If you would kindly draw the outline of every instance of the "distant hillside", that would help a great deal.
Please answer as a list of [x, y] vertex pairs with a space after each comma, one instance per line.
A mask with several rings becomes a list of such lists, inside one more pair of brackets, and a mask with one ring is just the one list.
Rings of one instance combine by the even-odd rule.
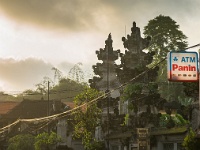
[[[72, 80], [63, 78], [59, 81], [58, 85], [55, 86], [50, 88], [49, 93], [49, 99], [51, 100], [55, 99], [65, 101], [63, 102], [69, 101], [73, 101], [74, 97], [83, 91], [85, 86], [87, 85], [79, 83], [78, 83]], [[42, 94], [41, 92], [36, 90], [36, 91], [29, 90], [25, 91], [21, 94], [16, 97], [19, 99], [25, 99], [38, 100], [45, 99], [43, 100], [48, 100], [48, 94], [47, 89], [42, 89], [46, 92]]]
[[17, 97], [4, 93], [4, 92], [0, 92], [0, 102], [9, 101], [20, 101], [23, 100], [19, 97]]

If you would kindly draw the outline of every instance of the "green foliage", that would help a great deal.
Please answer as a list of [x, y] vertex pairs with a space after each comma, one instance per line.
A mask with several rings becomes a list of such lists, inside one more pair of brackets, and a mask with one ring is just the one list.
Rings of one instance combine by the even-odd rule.
[[78, 83], [79, 83], [83, 82], [84, 78], [84, 73], [81, 68], [80, 66], [83, 64], [80, 62], [76, 64], [70, 69], [70, 70], [68, 74], [68, 78], [69, 78], [74, 81]]
[[17, 135], [9, 139], [8, 144], [8, 149], [6, 150], [34, 150], [34, 136], [33, 136], [29, 134], [19, 134], [21, 135]]
[[104, 142], [94, 140], [92, 144], [91, 142], [90, 148], [89, 146], [88, 150], [102, 150], [106, 149], [105, 146]]
[[180, 105], [186, 106], [190, 106], [194, 100], [193, 98], [187, 97], [183, 97], [185, 98], [178, 97], [178, 101], [182, 104]]
[[130, 110], [134, 110], [135, 109], [135, 105], [133, 103], [129, 103], [131, 104], [128, 104], [128, 109]]
[[[187, 46], [186, 38], [187, 40], [187, 38], [179, 28], [179, 25], [172, 19], [168, 16], [159, 15], [153, 19], [148, 22], [147, 26], [144, 27], [144, 33], [145, 37], [151, 36], [151, 41], [150, 45], [147, 49], [151, 52], [155, 52], [154, 59], [153, 57], [153, 61], [150, 66], [154, 65], [156, 64], [165, 58], [166, 58], [168, 52], [171, 51], [177, 51], [184, 50]], [[159, 65], [159, 69], [157, 81], [159, 84], [159, 92], [163, 98], [167, 99], [168, 100], [173, 100], [178, 98], [178, 96], [184, 95], [183, 91], [183, 87], [182, 84], [178, 83], [171, 83], [169, 84], [167, 80], [167, 63], [165, 60], [163, 63]]]
[[37, 95], [41, 95], [41, 93], [40, 92], [29, 89], [22, 92], [24, 93], [21, 94], [26, 95], [34, 95], [32, 94]]
[[53, 87], [50, 91], [50, 97], [53, 99], [58, 98], [60, 99], [69, 101], [73, 101], [73, 98], [80, 93], [83, 92], [85, 85], [86, 84], [75, 82], [77, 81], [69, 80], [71, 79], [61, 78], [63, 79], [59, 80], [59, 84]]
[[52, 91], [61, 91], [61, 92], [69, 90], [68, 91], [76, 90], [80, 90], [83, 91], [84, 85], [72, 80], [64, 78], [62, 78], [59, 82], [59, 84], [52, 88]]
[[[50, 82], [50, 89], [49, 96], [50, 100], [53, 99], [60, 99], [63, 101], [72, 101], [75, 96], [80, 93], [84, 90], [85, 85], [69, 79], [63, 78], [61, 78], [58, 83], [57, 85], [53, 85], [52, 86], [53, 82]], [[21, 98], [35, 100], [47, 99], [48, 95], [47, 94], [47, 82], [48, 82], [46, 78], [43, 79], [45, 80], [35, 86], [37, 86], [37, 89], [35, 90], [30, 90], [30, 89], [23, 92], [22, 94], [18, 95], [18, 98]]]
[[92, 100], [96, 98], [100, 95], [99, 91], [98, 91], [95, 89], [90, 88], [86, 86], [85, 86], [82, 92], [81, 92], [75, 97], [73, 101], [74, 101], [76, 107], [77, 106], [81, 105], [86, 102], [90, 102]]
[[184, 92], [186, 96], [191, 97], [196, 99], [199, 95], [199, 82], [183, 82], [184, 88]]
[[124, 124], [127, 125], [128, 125], [129, 119], [129, 114], [126, 114], [124, 120]]
[[183, 144], [182, 142], [183, 147], [187, 150], [195, 150], [199, 149], [200, 145], [200, 140], [196, 138], [196, 134], [190, 127], [188, 133], [184, 139]]
[[[45, 76], [41, 82], [35, 85], [36, 87], [36, 91], [39, 93], [43, 95], [47, 93], [48, 89], [48, 85], [47, 87], [49, 81], [49, 83], [53, 83], [53, 82], [50, 78]], [[54, 86], [51, 84], [49, 84], [50, 88], [51, 88]]]
[[161, 127], [166, 127], [167, 123], [169, 120], [170, 119], [170, 115], [166, 114], [162, 114], [160, 118], [160, 119], [159, 123]]
[[21, 101], [21, 98], [16, 97], [12, 95], [6, 93], [2, 91], [0, 91], [0, 100], [1, 102], [6, 101]]
[[121, 96], [122, 101], [131, 101], [133, 102], [129, 103], [128, 107], [130, 110], [134, 110], [135, 113], [139, 112], [138, 111], [138, 99], [141, 95], [142, 90], [143, 88], [143, 84], [141, 83], [136, 83], [134, 84], [128, 84], [125, 88], [122, 95]]
[[143, 88], [143, 84], [141, 83], [136, 83], [134, 84], [128, 84], [125, 88], [122, 95], [122, 100], [124, 100], [125, 101], [130, 99], [133, 98], [134, 94], [135, 95], [141, 94]]
[[100, 118], [100, 116], [101, 110], [98, 108], [96, 103], [87, 103], [85, 102], [90, 102], [99, 96], [100, 94], [97, 90], [90, 88], [86, 87], [84, 91], [75, 97], [74, 102], [76, 106], [79, 106], [85, 103], [86, 103], [84, 108], [81, 108], [76, 111], [73, 114], [75, 123], [74, 130], [75, 128], [74, 134], [74, 138], [82, 138], [82, 142], [85, 148], [85, 149], [92, 150], [92, 147], [95, 142], [94, 135], [95, 129], [98, 125], [98, 121]]
[[174, 51], [183, 50], [186, 48], [187, 44], [188, 43], [184, 40], [187, 38], [179, 28], [179, 25], [177, 25], [176, 21], [175, 21], [168, 16], [167, 16], [160, 15], [156, 17], [148, 22], [147, 26], [144, 27], [144, 33], [145, 37], [150, 36], [151, 38], [151, 43], [148, 49], [151, 52], [155, 52], [154, 61], [154, 63], [161, 60], [162, 58], [166, 57], [168, 52], [174, 50]]
[[188, 124], [188, 121], [183, 118], [180, 114], [176, 114], [173, 118], [174, 121], [176, 126], [182, 126]]
[[[167, 72], [165, 71], [163, 75], [164, 76], [165, 76], [162, 81], [162, 78], [161, 81], [158, 77], [157, 81], [159, 85], [159, 93], [162, 95], [160, 96], [166, 99], [166, 100], [171, 101], [178, 100], [179, 97], [185, 97], [185, 95], [183, 89], [184, 88], [182, 84], [183, 83], [175, 82], [171, 82], [167, 81]], [[160, 77], [162, 76], [161, 74]]]
[[168, 115], [170, 114], [163, 114], [160, 116], [160, 119], [159, 123], [160, 127], [166, 127], [170, 128], [175, 126], [177, 127], [186, 125], [188, 122], [188, 121], [183, 118], [180, 114], [176, 114], [173, 116]]
[[129, 114], [126, 114], [124, 118], [124, 121], [122, 125], [121, 123], [121, 126], [125, 126], [126, 125], [127, 127], [130, 117], [129, 119]]
[[57, 136], [58, 135], [54, 132], [52, 132], [49, 134], [45, 132], [44, 132], [40, 134], [38, 134], [35, 138], [35, 142], [34, 147], [35, 145], [35, 150], [42, 150], [44, 148], [49, 148], [50, 146], [54, 146], [59, 142], [61, 141], [61, 138]]
[[158, 91], [158, 84], [154, 82], [152, 82], [148, 84], [149, 93], [151, 94], [159, 92]]
[[166, 128], [170, 128], [168, 129], [175, 127], [175, 123], [173, 119], [171, 118], [173, 117], [170, 117], [166, 125]]
[[17, 96], [17, 98], [24, 99], [38, 100], [42, 100], [40, 99], [44, 98], [44, 95], [38, 91], [37, 90], [33, 90], [29, 89], [22, 92], [22, 93]]

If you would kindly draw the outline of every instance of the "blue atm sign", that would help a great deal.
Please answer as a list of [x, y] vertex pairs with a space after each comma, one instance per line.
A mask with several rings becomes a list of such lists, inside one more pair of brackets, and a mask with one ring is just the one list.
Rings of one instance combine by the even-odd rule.
[[170, 52], [169, 51], [167, 60], [168, 62], [168, 80], [171, 81], [188, 82], [194, 82], [198, 81], [198, 53], [196, 52]]

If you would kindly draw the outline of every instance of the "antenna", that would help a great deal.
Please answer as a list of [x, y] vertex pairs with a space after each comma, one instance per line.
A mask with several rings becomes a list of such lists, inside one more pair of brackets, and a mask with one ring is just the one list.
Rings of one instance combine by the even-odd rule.
[[126, 36], [126, 24], [125, 26], [125, 38]]

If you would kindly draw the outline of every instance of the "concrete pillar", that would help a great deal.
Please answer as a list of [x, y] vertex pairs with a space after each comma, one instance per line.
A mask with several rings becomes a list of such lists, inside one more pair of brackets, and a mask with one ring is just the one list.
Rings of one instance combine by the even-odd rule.
[[177, 143], [174, 143], [174, 150], [177, 150]]
[[163, 144], [160, 142], [158, 142], [158, 145], [157, 150], [163, 150]]

